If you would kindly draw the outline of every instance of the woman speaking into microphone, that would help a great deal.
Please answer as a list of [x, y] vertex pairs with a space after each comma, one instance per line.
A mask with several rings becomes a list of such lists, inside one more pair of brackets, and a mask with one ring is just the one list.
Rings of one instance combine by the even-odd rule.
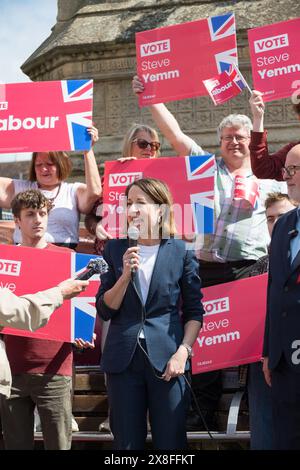
[[158, 179], [144, 178], [129, 185], [126, 190], [128, 227], [134, 226], [139, 230], [137, 243], [129, 243], [129, 239], [109, 240], [104, 248], [104, 257], [109, 267], [108, 272], [101, 276], [101, 286], [97, 295], [97, 310], [102, 319], [111, 321], [102, 357], [101, 367], [107, 375], [108, 394], [111, 412], [110, 423], [114, 439], [114, 448], [122, 450], [138, 450], [144, 448], [147, 434], [147, 411], [149, 415], [154, 449], [185, 449], [187, 445], [185, 426], [186, 412], [189, 405], [189, 391], [184, 373], [188, 370], [192, 348], [201, 326], [203, 313], [201, 283], [198, 273], [198, 262], [183, 240], [175, 239], [175, 226], [171, 195], [167, 186]]

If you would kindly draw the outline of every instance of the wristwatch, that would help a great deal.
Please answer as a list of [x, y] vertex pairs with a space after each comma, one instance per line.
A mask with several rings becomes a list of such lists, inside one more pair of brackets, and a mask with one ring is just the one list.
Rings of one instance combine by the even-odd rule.
[[193, 354], [192, 347], [186, 343], [181, 343], [181, 346], [185, 347], [188, 353], [188, 359], [190, 359], [191, 358]]

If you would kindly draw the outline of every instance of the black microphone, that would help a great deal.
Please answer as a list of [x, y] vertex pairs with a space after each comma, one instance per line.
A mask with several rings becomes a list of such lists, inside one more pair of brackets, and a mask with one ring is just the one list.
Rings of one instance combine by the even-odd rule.
[[289, 231], [288, 234], [290, 237], [291, 238], [292, 238], [296, 237], [299, 233], [300, 232], [296, 229], [293, 229]]
[[[134, 247], [136, 247], [138, 244], [138, 239], [140, 235], [140, 231], [139, 230], [136, 226], [132, 225], [130, 226], [129, 226], [128, 230], [129, 248]], [[131, 268], [132, 276], [133, 279], [135, 272], [135, 268]]]
[[77, 280], [87, 280], [93, 276], [95, 274], [100, 274], [100, 275], [108, 271], [108, 265], [106, 262], [103, 258], [104, 257], [96, 257], [98, 258], [91, 259], [88, 263], [84, 271], [75, 278]]
[[140, 234], [139, 230], [136, 226], [132, 225], [128, 227], [129, 248], [130, 247], [136, 247], [138, 243], [137, 242]]

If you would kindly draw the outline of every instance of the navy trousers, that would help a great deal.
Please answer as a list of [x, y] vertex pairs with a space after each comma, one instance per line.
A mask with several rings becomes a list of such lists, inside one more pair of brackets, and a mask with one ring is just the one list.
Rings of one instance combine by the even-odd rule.
[[[187, 448], [187, 442], [185, 426], [186, 415], [189, 405], [189, 391], [183, 376], [175, 378], [168, 382], [158, 378], [147, 357], [138, 345], [130, 364], [126, 370], [117, 374], [107, 374], [107, 384], [110, 409], [110, 424], [114, 439], [114, 449], [119, 450], [144, 450], [147, 433], [147, 415], [148, 411], [151, 428], [153, 445], [154, 449], [176, 450]], [[144, 348], [145, 341], [141, 340]]]
[[275, 442], [275, 449], [280, 450], [300, 450], [300, 374], [291, 369], [283, 356], [280, 362], [276, 369], [272, 370], [272, 384], [271, 391], [273, 411], [274, 436]]
[[271, 389], [265, 381], [261, 362], [257, 362], [249, 365], [248, 374], [248, 382], [247, 387], [249, 403], [249, 412], [251, 437], [250, 444], [251, 450], [275, 450], [274, 439], [273, 432], [274, 434], [273, 417], [272, 408]]

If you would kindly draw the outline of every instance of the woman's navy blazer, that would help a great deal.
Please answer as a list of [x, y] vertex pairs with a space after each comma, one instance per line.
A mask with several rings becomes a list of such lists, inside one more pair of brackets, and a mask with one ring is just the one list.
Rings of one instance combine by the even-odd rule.
[[96, 297], [97, 312], [103, 320], [111, 320], [101, 362], [102, 371], [109, 373], [118, 373], [123, 371], [129, 364], [133, 356], [137, 343], [139, 333], [143, 327], [149, 357], [153, 366], [160, 371], [164, 370], [169, 359], [176, 351], [182, 341], [184, 333], [184, 324], [192, 319], [201, 322], [204, 312], [202, 304], [201, 281], [198, 273], [199, 266], [193, 250], [187, 250], [185, 242], [178, 239], [171, 238], [161, 241], [154, 268], [146, 302], [144, 308], [142, 303], [137, 274], [129, 284], [119, 310], [110, 309], [105, 303], [103, 299], [105, 292], [111, 289], [123, 272], [123, 256], [128, 247], [128, 239], [111, 240], [106, 243], [104, 257], [109, 266], [109, 271], [101, 276], [101, 285]]

